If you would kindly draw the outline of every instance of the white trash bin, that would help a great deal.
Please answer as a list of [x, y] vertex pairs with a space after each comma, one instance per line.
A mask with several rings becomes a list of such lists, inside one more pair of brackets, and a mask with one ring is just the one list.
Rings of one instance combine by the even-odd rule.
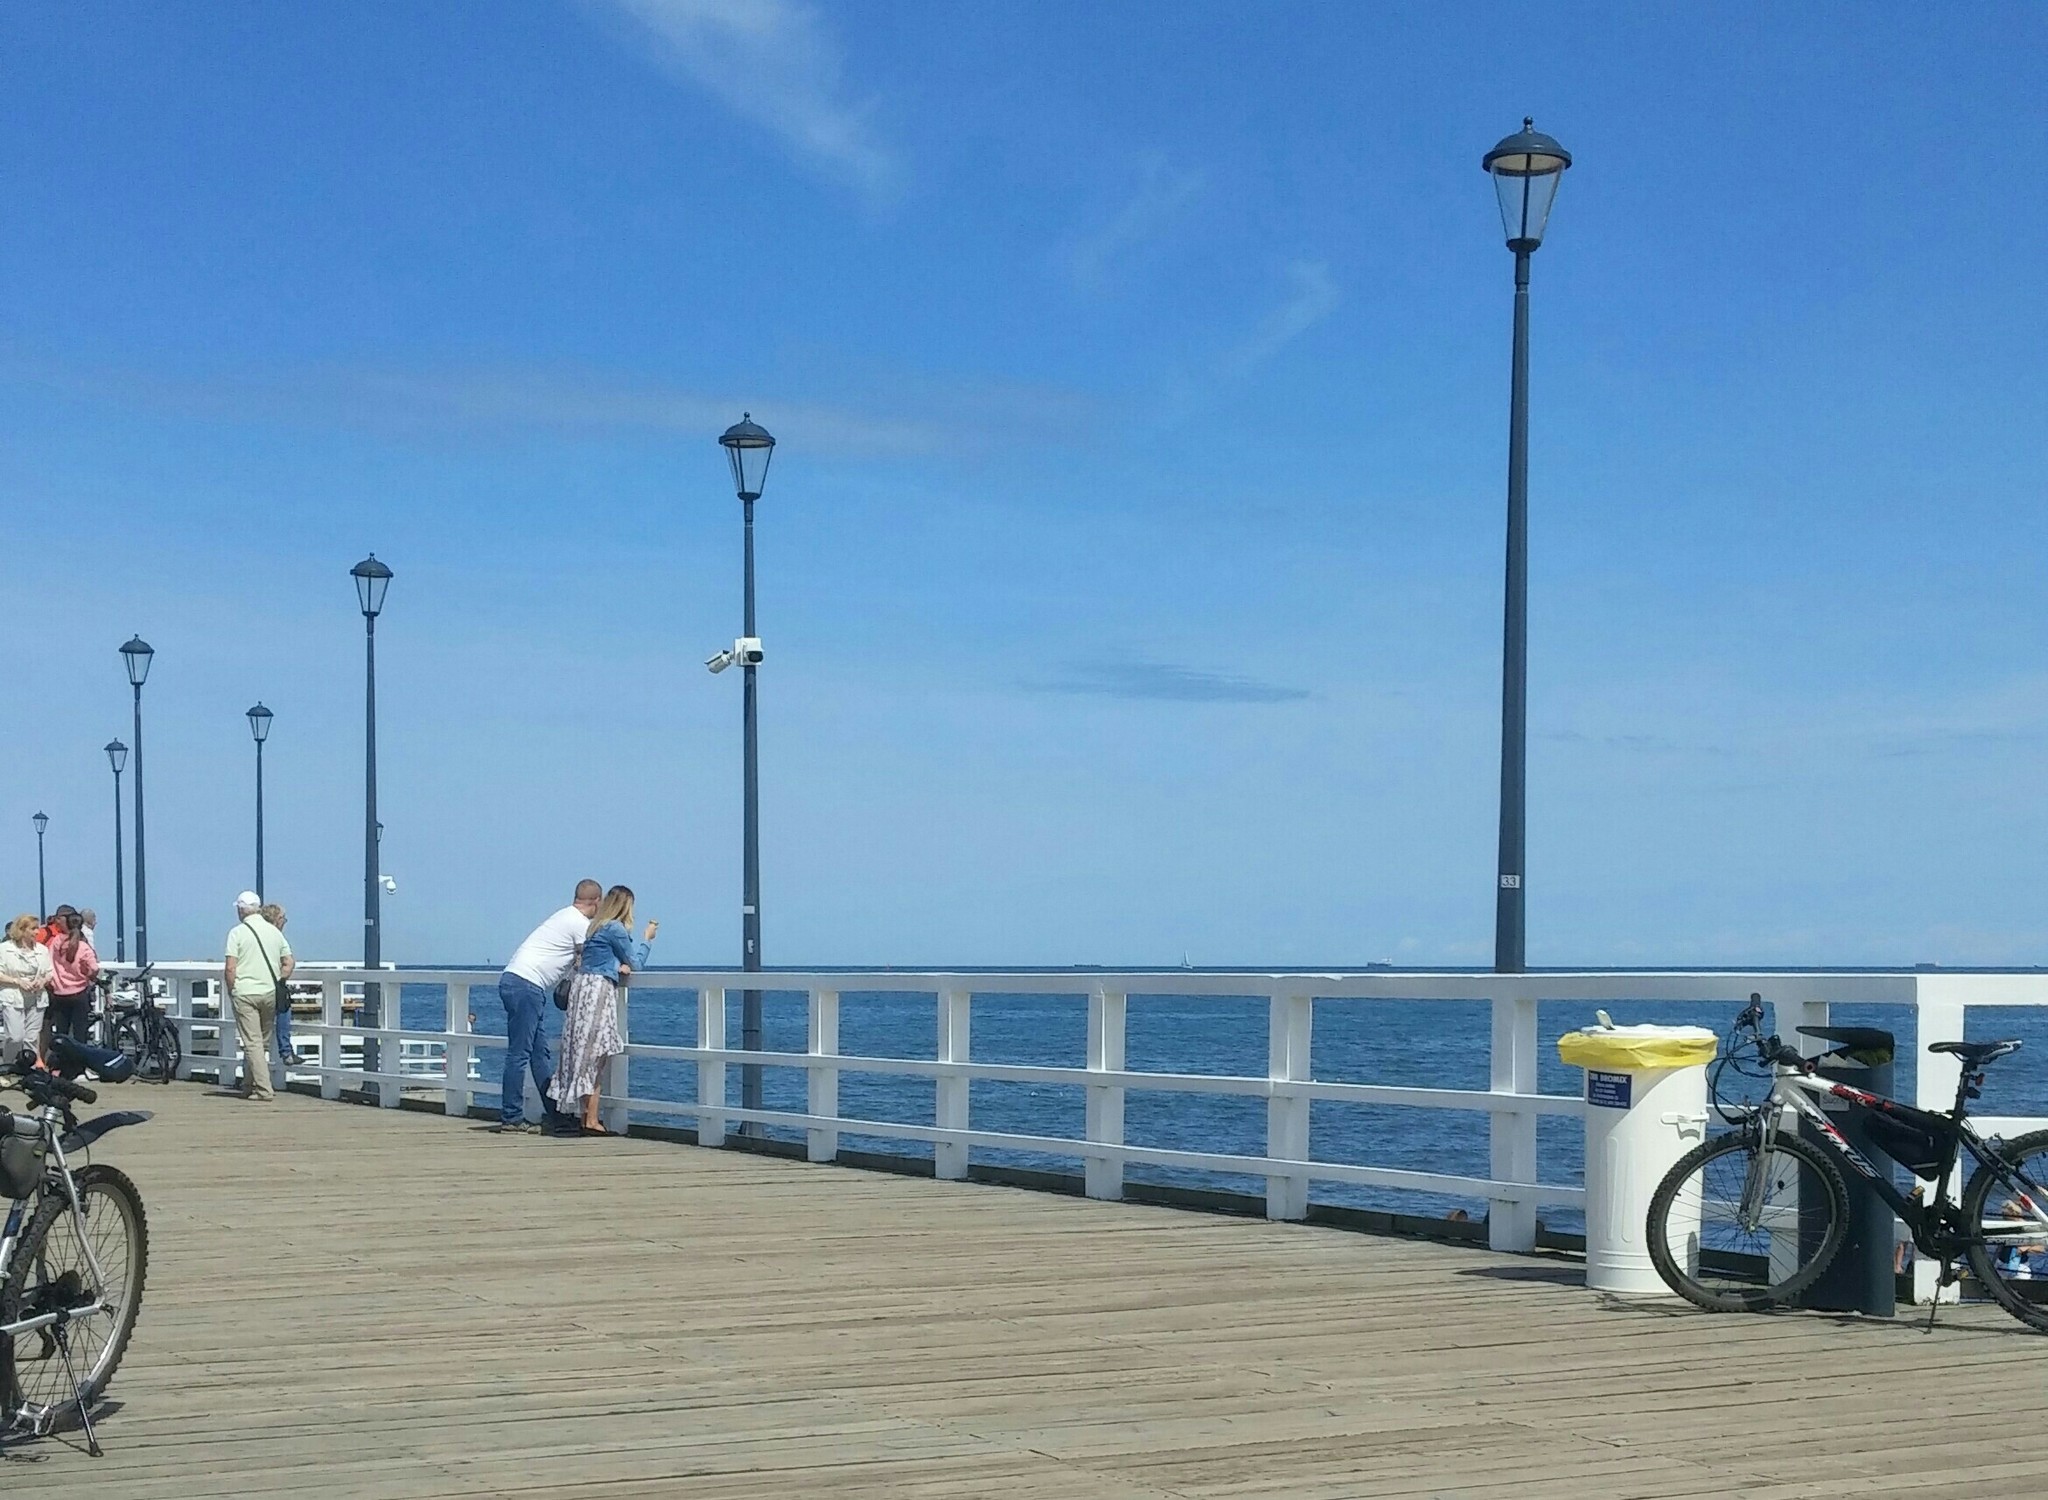
[[1716, 1054], [1716, 1034], [1701, 1027], [1595, 1026], [1564, 1034], [1558, 1045], [1562, 1060], [1585, 1069], [1586, 1285], [1591, 1289], [1628, 1293], [1669, 1294], [1649, 1257], [1646, 1233], [1649, 1204], [1657, 1186], [1675, 1162], [1704, 1138], [1708, 1117], [1706, 1066]]

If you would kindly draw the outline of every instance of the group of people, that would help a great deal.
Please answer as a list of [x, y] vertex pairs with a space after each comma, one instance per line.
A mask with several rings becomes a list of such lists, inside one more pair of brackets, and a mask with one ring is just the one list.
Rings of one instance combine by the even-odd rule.
[[[493, 1131], [596, 1136], [611, 1134], [598, 1119], [602, 1078], [608, 1060], [625, 1052], [617, 1008], [617, 988], [645, 963], [660, 924], [648, 921], [643, 937], [634, 938], [634, 891], [620, 884], [607, 890], [588, 878], [575, 887], [573, 903], [550, 916], [520, 944], [500, 977], [499, 992], [506, 1016], [507, 1039], [500, 1118]], [[551, 1004], [563, 1010], [559, 1063], [552, 1061], [545, 1013]], [[524, 1082], [529, 1072], [540, 1095], [543, 1119], [538, 1125], [525, 1119]]]
[[41, 921], [26, 912], [9, 921], [0, 947], [0, 1032], [4, 1032], [5, 1061], [11, 1063], [26, 1047], [42, 1062], [53, 1037], [60, 1035], [86, 1041], [92, 1016], [91, 989], [101, 967], [93, 942], [96, 913], [64, 904]]

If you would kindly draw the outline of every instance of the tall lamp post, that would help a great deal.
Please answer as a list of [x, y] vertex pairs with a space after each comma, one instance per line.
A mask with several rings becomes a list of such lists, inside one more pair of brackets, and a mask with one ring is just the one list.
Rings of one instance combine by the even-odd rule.
[[1522, 973], [1525, 957], [1527, 510], [1528, 289], [1531, 257], [1541, 243], [1547, 218], [1561, 177], [1573, 158], [1555, 139], [1533, 130], [1533, 120], [1525, 118], [1522, 131], [1504, 139], [1483, 157], [1483, 166], [1495, 181], [1507, 243], [1515, 258], [1503, 675], [1501, 776], [1495, 972]]
[[[742, 421], [728, 428], [718, 440], [727, 452], [744, 519], [744, 575], [743, 634], [729, 653], [711, 659], [714, 672], [736, 662], [743, 669], [743, 971], [756, 974], [762, 967], [760, 904], [758, 797], [757, 668], [763, 656], [756, 630], [754, 566], [754, 503], [760, 498], [776, 440], [744, 412]], [[762, 991], [751, 987], [742, 993], [742, 1049], [759, 1052], [762, 1042]], [[747, 1062], [741, 1072], [741, 1107], [752, 1111], [763, 1108], [762, 1065]], [[743, 1133], [760, 1134], [759, 1123], [746, 1122]]]
[[45, 882], [44, 851], [44, 838], [49, 821], [48, 815], [39, 810], [32, 818], [38, 841], [38, 892], [39, 896], [38, 917], [39, 922], [47, 921], [49, 916]]
[[149, 963], [146, 930], [146, 857], [141, 702], [142, 690], [153, 660], [153, 649], [137, 635], [119, 649], [133, 692], [133, 728], [135, 776], [133, 782], [136, 864], [135, 905], [135, 931], [138, 966]]
[[115, 788], [114, 812], [117, 936], [117, 962], [125, 963], [126, 934], [125, 881], [123, 866], [122, 812], [120, 781], [129, 753], [126, 745], [116, 739], [104, 747], [113, 771]]
[[272, 724], [273, 714], [260, 701], [246, 712], [256, 749], [256, 872], [254, 890], [260, 897], [265, 893], [264, 846], [263, 749]]
[[[366, 664], [364, 968], [373, 973], [381, 966], [381, 927], [378, 840], [376, 752], [376, 712], [374, 630], [393, 572], [372, 554], [351, 569], [366, 627]], [[381, 1026], [381, 985], [364, 983], [362, 1025]], [[379, 1050], [373, 1037], [364, 1041], [364, 1071], [377, 1072]]]

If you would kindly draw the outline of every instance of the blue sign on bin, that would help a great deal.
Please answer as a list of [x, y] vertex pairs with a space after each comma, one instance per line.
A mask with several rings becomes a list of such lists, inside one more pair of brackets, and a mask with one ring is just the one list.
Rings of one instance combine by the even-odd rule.
[[1627, 1110], [1632, 1104], [1632, 1074], [1587, 1070], [1585, 1098], [1589, 1105]]

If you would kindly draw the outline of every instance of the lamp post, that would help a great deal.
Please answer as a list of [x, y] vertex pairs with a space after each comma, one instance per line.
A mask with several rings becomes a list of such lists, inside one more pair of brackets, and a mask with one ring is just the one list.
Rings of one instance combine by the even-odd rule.
[[1531, 257], [1542, 241], [1546, 221], [1563, 171], [1571, 165], [1571, 155], [1553, 138], [1534, 131], [1533, 120], [1525, 118], [1522, 131], [1504, 139], [1483, 157], [1483, 167], [1494, 179], [1509, 250], [1515, 255], [1515, 275], [1504, 629], [1501, 777], [1495, 971], [1521, 973], [1525, 957], [1526, 732], [1528, 287]]
[[39, 893], [38, 922], [48, 921], [49, 911], [47, 900], [44, 869], [44, 838], [49, 821], [48, 815], [40, 811], [32, 816], [38, 839], [38, 889]]
[[[757, 973], [762, 967], [760, 903], [758, 801], [757, 667], [762, 655], [756, 633], [754, 565], [754, 503], [761, 495], [776, 440], [744, 412], [742, 421], [728, 428], [718, 441], [727, 452], [744, 519], [743, 635], [732, 653], [743, 669], [743, 971]], [[742, 1048], [748, 1052], [760, 1051], [762, 1040], [762, 992], [756, 987], [742, 992]], [[757, 1063], [746, 1063], [741, 1072], [741, 1108], [756, 1111], [763, 1107], [762, 1067]], [[759, 1135], [759, 1123], [746, 1122], [742, 1132]]]
[[135, 932], [138, 964], [146, 966], [149, 962], [146, 929], [146, 856], [141, 705], [142, 689], [153, 661], [153, 649], [137, 635], [119, 649], [133, 690], [134, 789], [136, 876], [135, 898], [136, 909]]
[[[366, 627], [366, 671], [364, 968], [373, 973], [381, 966], [381, 924], [379, 879], [376, 754], [376, 715], [374, 629], [393, 572], [372, 554], [351, 569]], [[381, 987], [365, 981], [360, 1025], [381, 1026]], [[364, 1040], [364, 1072], [378, 1071], [377, 1042], [372, 1038]]]
[[264, 847], [263, 750], [274, 715], [260, 701], [246, 712], [256, 749], [256, 872], [254, 890], [260, 897], [265, 893]]
[[104, 747], [114, 774], [114, 812], [117, 936], [117, 962], [125, 963], [126, 929], [121, 797], [120, 782], [129, 752], [126, 745], [116, 739]]

